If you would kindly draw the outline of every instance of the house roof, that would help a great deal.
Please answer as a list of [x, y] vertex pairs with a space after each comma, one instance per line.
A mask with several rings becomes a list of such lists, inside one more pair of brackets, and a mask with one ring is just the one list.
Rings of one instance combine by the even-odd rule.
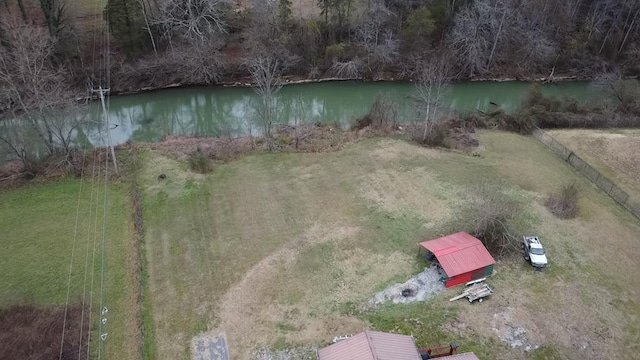
[[474, 353], [470, 352], [466, 353], [459, 354], [446, 356], [444, 357], [440, 357], [439, 360], [479, 360], [479, 359]]
[[481, 241], [465, 232], [461, 232], [432, 240], [421, 242], [420, 245], [433, 253], [448, 277], [453, 277], [471, 271], [483, 268], [487, 266], [495, 264], [495, 261], [481, 242]]
[[318, 352], [319, 360], [421, 360], [420, 355], [411, 336], [402, 335], [371, 331], [366, 331], [319, 350]]

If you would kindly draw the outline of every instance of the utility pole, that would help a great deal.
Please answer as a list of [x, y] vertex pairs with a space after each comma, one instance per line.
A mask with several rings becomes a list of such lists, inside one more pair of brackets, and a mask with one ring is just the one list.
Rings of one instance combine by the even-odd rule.
[[108, 146], [110, 150], [112, 156], [115, 173], [119, 174], [115, 153], [111, 140], [109, 125], [109, 115], [106, 108], [105, 102], [105, 98], [104, 94], [110, 91], [110, 89], [104, 89], [100, 86], [99, 89], [92, 91], [98, 93], [99, 95], [102, 107], [104, 119], [105, 119], [107, 135]]

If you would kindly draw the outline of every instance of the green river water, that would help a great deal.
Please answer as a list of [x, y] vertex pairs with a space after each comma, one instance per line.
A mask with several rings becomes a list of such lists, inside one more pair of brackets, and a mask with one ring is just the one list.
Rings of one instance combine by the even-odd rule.
[[[255, 120], [253, 105], [256, 99], [253, 90], [249, 88], [193, 87], [155, 91], [133, 95], [111, 97], [109, 108], [112, 143], [120, 144], [130, 140], [151, 142], [158, 141], [166, 134], [193, 136], [237, 136], [247, 134], [250, 128], [253, 134], [260, 134], [260, 127]], [[284, 86], [278, 94], [280, 112], [279, 123], [293, 125], [303, 123], [328, 123], [347, 127], [355, 120], [368, 112], [377, 94], [384, 94], [394, 100], [397, 105], [400, 121], [410, 121], [416, 118], [412, 100], [413, 84], [397, 82], [364, 82], [340, 81]], [[468, 82], [451, 85], [444, 102], [451, 111], [464, 112], [490, 109], [490, 102], [498, 104], [508, 111], [515, 110], [530, 87], [530, 82]], [[567, 95], [586, 102], [590, 95], [589, 82], [564, 82], [556, 84], [546, 84], [541, 88], [544, 94], [556, 96]], [[83, 130], [93, 146], [105, 145], [104, 126], [96, 124]], [[99, 107], [96, 103], [94, 117], [98, 118]]]

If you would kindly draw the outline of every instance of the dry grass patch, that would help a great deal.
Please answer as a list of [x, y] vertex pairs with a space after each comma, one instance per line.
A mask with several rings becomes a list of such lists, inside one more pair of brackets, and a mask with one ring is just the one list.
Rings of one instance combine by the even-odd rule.
[[141, 177], [144, 181], [145, 191], [156, 195], [161, 193], [171, 197], [181, 196], [184, 195], [185, 187], [199, 183], [203, 180], [203, 175], [188, 170], [188, 164], [173, 159], [165, 156], [161, 156], [142, 151], [140, 155], [145, 165], [142, 171]]
[[608, 177], [624, 189], [635, 193], [636, 198], [640, 198], [640, 150], [640, 130], [634, 129], [620, 130], [559, 130], [551, 131], [550, 134], [564, 145], [571, 149], [579, 156], [593, 166], [604, 175]]
[[372, 152], [372, 156], [376, 158], [377, 160], [385, 162], [396, 161], [407, 158], [424, 158], [425, 160], [432, 159], [437, 159], [441, 158], [441, 152], [431, 148], [421, 147], [417, 147], [413, 144], [405, 141], [390, 139], [380, 139], [376, 147]]
[[[494, 287], [508, 289], [505, 293], [494, 296], [496, 308], [509, 306], [519, 309], [527, 309], [530, 313], [528, 321], [542, 343], [557, 345], [568, 358], [590, 358], [599, 351], [620, 357], [629, 356], [633, 353], [620, 343], [631, 341], [628, 334], [637, 334], [640, 328], [637, 323], [630, 320], [639, 315], [621, 311], [614, 306], [615, 301], [625, 302], [631, 299], [640, 299], [640, 280], [629, 278], [626, 274], [640, 270], [640, 266], [635, 259], [640, 252], [640, 243], [637, 238], [640, 227], [636, 220], [585, 179], [576, 174], [569, 166], [557, 158], [547, 159], [547, 155], [537, 149], [535, 142], [527, 139], [522, 142], [530, 146], [529, 153], [522, 154], [511, 150], [512, 157], [502, 159], [500, 173], [509, 178], [520, 178], [537, 173], [547, 174], [552, 171], [556, 176], [549, 175], [547, 181], [538, 183], [521, 180], [532, 188], [527, 195], [531, 201], [530, 214], [534, 216], [532, 229], [540, 236], [547, 251], [551, 266], [546, 272], [539, 274], [529, 271], [523, 275], [516, 267], [523, 266], [528, 270], [528, 266], [524, 264], [503, 268], [494, 279], [497, 283]], [[543, 205], [545, 192], [551, 187], [559, 187], [572, 177], [581, 190], [581, 195], [579, 200], [580, 216], [572, 220], [561, 220], [552, 215]], [[524, 174], [518, 161], [524, 156], [537, 163], [533, 171]], [[493, 142], [500, 133], [484, 133], [481, 138]], [[489, 319], [481, 316], [476, 329], [481, 332], [481, 322]], [[498, 310], [486, 312], [484, 316], [491, 316]], [[471, 322], [475, 314], [464, 316]]]
[[[300, 253], [309, 247], [328, 242], [338, 243], [346, 240], [357, 233], [358, 228], [334, 226], [328, 224], [313, 226], [297, 239], [293, 239], [255, 265], [247, 272], [242, 280], [229, 289], [221, 300], [219, 308], [220, 319], [218, 326], [226, 332], [231, 353], [240, 358], [247, 358], [250, 352], [257, 345], [267, 347], [288, 331], [299, 331], [307, 328], [308, 308], [307, 293], [313, 293], [311, 297], [319, 295], [314, 290], [317, 284], [300, 284], [298, 275], [293, 271]], [[309, 337], [307, 341], [314, 340]]]
[[[217, 166], [213, 173], [206, 175], [192, 174], [182, 162], [171, 160], [150, 149], [145, 155], [140, 181], [143, 187], [147, 249], [158, 353], [178, 359], [188, 353], [188, 339], [204, 330], [218, 328], [228, 333], [230, 348], [234, 351], [251, 351], [260, 343], [268, 345], [282, 337], [290, 341], [329, 339], [335, 335], [329, 323], [363, 324], [359, 321], [334, 313], [335, 301], [347, 301], [349, 292], [360, 299], [373, 295], [373, 288], [394, 277], [408, 276], [415, 264], [404, 257], [405, 249], [393, 254], [399, 245], [407, 242], [406, 236], [419, 228], [420, 222], [405, 233], [389, 228], [390, 232], [401, 234], [401, 239], [388, 245], [385, 252], [360, 253], [356, 250], [387, 242], [384, 234], [342, 231], [368, 225], [371, 203], [360, 195], [361, 180], [376, 168], [401, 167], [400, 161], [391, 159], [379, 160], [372, 153], [378, 140], [367, 140], [336, 153], [306, 154], [259, 154]], [[245, 317], [244, 312], [231, 307], [244, 302], [247, 307], [260, 306], [251, 316], [261, 319], [246, 335], [237, 336], [246, 332], [232, 319]], [[421, 176], [406, 170], [407, 188], [418, 187], [413, 193], [432, 200], [434, 188], [413, 184]], [[247, 299], [230, 295], [242, 291], [242, 283], [260, 277], [259, 285], [246, 287]], [[356, 274], [351, 273], [357, 266], [369, 269], [365, 282]], [[415, 160], [422, 161], [423, 150], [416, 146]], [[295, 316], [290, 314], [301, 304], [307, 304]], [[161, 181], [156, 178], [160, 171], [168, 177]], [[393, 141], [400, 147], [407, 147], [403, 141]], [[315, 260], [331, 253], [325, 262]], [[325, 296], [335, 290], [338, 297]], [[404, 226], [404, 219], [396, 226]], [[394, 222], [390, 217], [383, 222]], [[283, 290], [283, 284], [291, 284]]]
[[[626, 275], [640, 271], [633, 255], [640, 253], [639, 224], [533, 138], [506, 133], [482, 131], [478, 135], [487, 150], [478, 158], [447, 151], [431, 157], [431, 151], [396, 140], [366, 139], [333, 153], [305, 154], [258, 154], [222, 165], [188, 185], [175, 187], [175, 196], [161, 195], [175, 185], [157, 182], [155, 172], [143, 168], [145, 221], [156, 334], [160, 357], [188, 359], [190, 338], [208, 330], [227, 332], [232, 357], [241, 357], [265, 346], [316, 344], [346, 333], [357, 332], [369, 327], [421, 332], [421, 341], [461, 341], [484, 358], [525, 358], [524, 352], [503, 346], [498, 333], [502, 327], [521, 324], [529, 330], [530, 341], [569, 358], [590, 357], [588, 349], [601, 349], [617, 357], [634, 355], [624, 347], [640, 329], [636, 322], [640, 283]], [[466, 203], [465, 189], [481, 181], [502, 186], [501, 192], [523, 205], [522, 228], [541, 237], [552, 266], [539, 274], [522, 260], [499, 261], [491, 283], [497, 294], [479, 306], [445, 301], [458, 290], [449, 290], [420, 306], [385, 307], [362, 314], [362, 306], [389, 283], [403, 281], [420, 270], [421, 262], [415, 257], [416, 243], [441, 231], [439, 224], [451, 218], [452, 212]], [[547, 195], [574, 178], [581, 189], [579, 218], [567, 220], [556, 219], [544, 206]], [[170, 171], [189, 172], [180, 162], [173, 162]], [[572, 339], [586, 339], [586, 349]]]
[[423, 167], [405, 171], [393, 169], [379, 169], [364, 176], [360, 189], [361, 195], [375, 205], [374, 206], [387, 212], [400, 215], [407, 214], [416, 214], [421, 217], [427, 222], [434, 224], [447, 218], [451, 214], [448, 199], [443, 195], [452, 190], [448, 189]]

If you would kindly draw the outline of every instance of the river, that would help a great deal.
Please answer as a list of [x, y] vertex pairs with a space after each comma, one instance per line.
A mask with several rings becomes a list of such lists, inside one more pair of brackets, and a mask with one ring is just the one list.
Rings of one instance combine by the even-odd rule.
[[[191, 87], [161, 90], [137, 94], [112, 97], [108, 103], [111, 141], [115, 145], [124, 143], [130, 140], [148, 142], [160, 141], [165, 135], [206, 136], [236, 136], [261, 133], [261, 127], [256, 125], [254, 107], [256, 96], [251, 88], [216, 87]], [[336, 81], [284, 86], [278, 94], [280, 123], [293, 125], [304, 123], [324, 123], [347, 127], [355, 120], [368, 112], [378, 94], [386, 95], [397, 104], [398, 120], [402, 122], [416, 120], [413, 98], [414, 88], [412, 84], [404, 82], [373, 82]], [[513, 111], [518, 107], [531, 84], [526, 82], [466, 82], [450, 85], [441, 108], [453, 112], [465, 112], [489, 109], [497, 103], [507, 111]], [[101, 106], [96, 102], [90, 106], [89, 123], [74, 133], [78, 145], [99, 147], [107, 144], [105, 126], [102, 121]], [[555, 96], [566, 95], [585, 102], [592, 96], [589, 82], [581, 81], [542, 85], [542, 92], [548, 95]], [[33, 143], [30, 148], [42, 153], [42, 147]], [[5, 159], [12, 157], [10, 152], [6, 152]]]
[[[193, 136], [237, 136], [247, 134], [250, 129], [253, 134], [260, 133], [260, 127], [255, 124], [255, 117], [252, 105], [256, 98], [251, 88], [192, 87], [156, 91], [132, 95], [118, 96], [110, 98], [109, 114], [112, 126], [111, 135], [113, 144], [120, 144], [130, 140], [152, 142], [159, 141], [165, 134]], [[412, 84], [399, 82], [366, 82], [340, 81], [284, 86], [279, 93], [280, 122], [292, 125], [303, 123], [326, 123], [347, 127], [355, 120], [368, 112], [377, 94], [383, 94], [393, 99], [397, 106], [400, 121], [410, 121], [415, 119], [412, 96], [414, 89]], [[530, 82], [467, 82], [451, 85], [443, 103], [453, 111], [464, 112], [490, 109], [492, 103], [498, 104], [508, 111], [515, 110], [530, 87]], [[585, 102], [589, 97], [590, 91], [589, 82], [564, 82], [555, 84], [546, 84], [541, 87], [544, 94], [555, 96], [567, 95]], [[98, 124], [84, 130], [93, 146], [103, 146], [105, 142]], [[99, 106], [94, 106], [92, 117], [99, 117]]]

